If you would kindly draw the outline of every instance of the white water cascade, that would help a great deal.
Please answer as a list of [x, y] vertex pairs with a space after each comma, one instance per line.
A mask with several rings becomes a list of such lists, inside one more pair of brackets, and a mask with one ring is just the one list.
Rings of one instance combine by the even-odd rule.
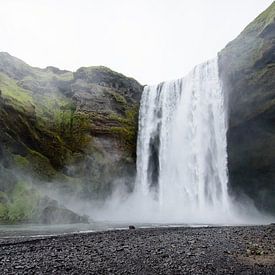
[[217, 58], [195, 67], [193, 71], [183, 78], [178, 80], [162, 83], [156, 86], [146, 86], [143, 92], [140, 109], [137, 157], [137, 168], [136, 193], [142, 194], [142, 197], [155, 202], [157, 206], [156, 214], [164, 218], [171, 218], [183, 222], [192, 222], [227, 221], [230, 214], [230, 201], [227, 188], [228, 179], [227, 170], [227, 144], [226, 140], [227, 122], [226, 111], [223, 92], [218, 73], [218, 63]]
[[[146, 86], [143, 92], [139, 114], [139, 125], [137, 151], [137, 175], [133, 192], [129, 192], [129, 185], [124, 184], [124, 179], [116, 183], [117, 187], [103, 205], [93, 212], [93, 219], [97, 221], [106, 221], [118, 223], [138, 223], [144, 226], [152, 226], [152, 224], [186, 224], [190, 225], [207, 224], [266, 224], [275, 220], [271, 217], [261, 214], [249, 199], [244, 197], [241, 203], [228, 195], [227, 146], [226, 134], [227, 130], [227, 113], [222, 86], [219, 77], [218, 62], [216, 58], [194, 68], [187, 76], [181, 79], [162, 83], [156, 86]], [[96, 205], [91, 208], [96, 209]]]

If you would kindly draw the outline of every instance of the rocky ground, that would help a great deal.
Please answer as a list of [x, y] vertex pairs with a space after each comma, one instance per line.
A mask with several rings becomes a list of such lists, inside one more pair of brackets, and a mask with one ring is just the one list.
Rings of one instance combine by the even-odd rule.
[[200, 228], [163, 228], [122, 230], [51, 237], [31, 239], [0, 239], [0, 263], [1, 274], [114, 274], [275, 274], [275, 225], [267, 226], [216, 227]]

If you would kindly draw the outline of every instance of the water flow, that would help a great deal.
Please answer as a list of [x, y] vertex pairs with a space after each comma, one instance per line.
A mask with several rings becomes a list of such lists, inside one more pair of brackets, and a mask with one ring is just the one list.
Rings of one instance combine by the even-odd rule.
[[227, 187], [228, 180], [227, 161], [227, 143], [226, 139], [227, 123], [227, 115], [222, 86], [219, 79], [218, 66], [218, 60], [214, 59], [194, 68], [192, 72], [182, 79], [162, 83], [156, 86], [146, 86], [143, 92], [139, 114], [139, 128], [137, 150], [137, 174], [134, 192], [128, 193], [129, 189], [123, 187], [123, 179], [116, 183], [117, 187], [110, 198], [104, 202], [103, 206], [98, 208], [92, 206], [93, 212], [91, 216], [95, 221], [124, 222], [133, 222], [141, 224], [202, 224], [265, 224], [271, 222], [273, 218], [262, 214], [257, 211], [252, 202], [246, 199], [240, 203], [229, 197]]
[[136, 192], [142, 194], [144, 198], [153, 200], [157, 203], [159, 211], [163, 217], [175, 216], [184, 221], [194, 221], [199, 222], [213, 220], [228, 214], [230, 209], [227, 187], [228, 178], [227, 173], [227, 163], [226, 136], [227, 126], [223, 92], [218, 74], [218, 63], [216, 58], [194, 68], [192, 72], [184, 78], [174, 81], [162, 83], [156, 86], [145, 86], [142, 97], [140, 111], [137, 156], [137, 169]]

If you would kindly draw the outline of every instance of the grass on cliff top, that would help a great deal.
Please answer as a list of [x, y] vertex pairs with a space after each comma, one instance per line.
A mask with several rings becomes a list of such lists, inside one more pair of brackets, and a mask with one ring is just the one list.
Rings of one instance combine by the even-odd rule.
[[11, 104], [16, 108], [20, 107], [21, 111], [23, 107], [24, 112], [29, 106], [35, 106], [36, 115], [39, 123], [42, 125], [50, 124], [59, 118], [61, 114], [63, 114], [65, 109], [72, 109], [72, 102], [67, 98], [63, 95], [59, 93], [42, 94], [35, 96], [33, 92], [24, 89], [17, 85], [16, 81], [10, 78], [6, 75], [0, 72], [0, 88], [3, 97], [9, 99]]
[[32, 92], [26, 90], [21, 88], [17, 85], [16, 81], [10, 78], [6, 75], [2, 73], [0, 73], [0, 89], [2, 92], [2, 96], [12, 99], [17, 103], [19, 104], [26, 105], [33, 104]]
[[120, 73], [114, 71], [107, 67], [103, 66], [90, 66], [88, 67], [82, 67], [78, 69], [76, 73], [79, 72], [85, 72], [85, 74], [90, 75], [97, 73], [109, 74], [120, 77], [124, 77], [124, 75]]
[[61, 74], [56, 74], [53, 72], [49, 70], [44, 70], [34, 68], [35, 74], [35, 79], [47, 82], [55, 78], [59, 80], [64, 80], [68, 81], [73, 79], [73, 73], [71, 72], [65, 72]]
[[260, 32], [268, 25], [274, 22], [275, 20], [275, 2], [274, 2], [252, 22], [245, 28], [244, 33], [253, 32], [255, 31]]
[[88, 67], [82, 67], [77, 70], [74, 74], [74, 77], [77, 77], [79, 75], [85, 75], [87, 78], [92, 77], [98, 74], [100, 74], [103, 81], [104, 83], [107, 79], [107, 82], [111, 81], [112, 83], [113, 79], [114, 79], [118, 80], [123, 81], [126, 79], [128, 80], [126, 81], [130, 81], [139, 85], [137, 81], [134, 78], [126, 76], [122, 74], [112, 70], [110, 68], [103, 66], [92, 66]]
[[[40, 147], [41, 153], [49, 158], [52, 164], [59, 165], [65, 161], [71, 152], [82, 150], [91, 140], [87, 134], [89, 130], [88, 119], [83, 113], [76, 113], [76, 107], [71, 100], [58, 91], [50, 90], [49, 93], [45, 92], [41, 93], [31, 92], [20, 87], [17, 82], [4, 74], [0, 73], [0, 82], [1, 96], [4, 100], [4, 104], [11, 106], [14, 110], [25, 114], [21, 117], [22, 121], [28, 128], [31, 137]], [[17, 157], [15, 160], [21, 168], [29, 166], [24, 159]], [[29, 113], [33, 121], [28, 121]], [[34, 163], [32, 166], [37, 167]], [[54, 174], [52, 170], [50, 174]], [[50, 76], [53, 73], [49, 72]], [[40, 173], [39, 168], [37, 172]]]
[[227, 60], [226, 69], [233, 72], [244, 70], [254, 65], [257, 60], [262, 56], [263, 44], [263, 39], [259, 36], [266, 27], [274, 22], [275, 18], [275, 1], [271, 6], [262, 13], [244, 29], [242, 33], [235, 39], [228, 44], [219, 54], [221, 56], [227, 56]]

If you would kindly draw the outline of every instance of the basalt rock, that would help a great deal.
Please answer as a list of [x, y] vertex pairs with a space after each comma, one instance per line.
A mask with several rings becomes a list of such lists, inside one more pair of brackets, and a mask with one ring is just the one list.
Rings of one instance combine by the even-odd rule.
[[254, 200], [258, 208], [275, 213], [275, 108], [275, 2], [270, 7], [255, 19], [252, 23], [248, 25], [240, 35], [226, 46], [219, 54], [219, 61], [221, 76], [223, 82], [229, 108], [228, 155], [229, 176], [231, 192], [237, 196], [247, 195]]
[[87, 223], [89, 219], [85, 216], [81, 216], [72, 211], [68, 209], [55, 206], [48, 206], [43, 210], [41, 215], [40, 217], [40, 221], [44, 224], [64, 224], [83, 223]]

